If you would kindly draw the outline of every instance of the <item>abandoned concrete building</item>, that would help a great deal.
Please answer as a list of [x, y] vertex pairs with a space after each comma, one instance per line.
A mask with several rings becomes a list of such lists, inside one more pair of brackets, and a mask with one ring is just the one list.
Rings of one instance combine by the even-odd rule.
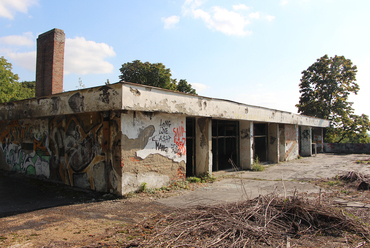
[[260, 161], [269, 161], [274, 163], [295, 159], [299, 156], [311, 156], [313, 152], [321, 152], [323, 145], [323, 129], [331, 124], [326, 120], [255, 106], [224, 100], [176, 92], [144, 85], [122, 82], [91, 88], [67, 92], [63, 92], [63, 68], [65, 35], [62, 30], [54, 29], [39, 36], [37, 42], [36, 98], [0, 104], [0, 169], [38, 176], [50, 180], [63, 182], [68, 185], [121, 195], [138, 189], [144, 181], [151, 188], [163, 186], [174, 180], [182, 180], [186, 177], [221, 170], [231, 169], [230, 159], [241, 169], [249, 169], [257, 156]]

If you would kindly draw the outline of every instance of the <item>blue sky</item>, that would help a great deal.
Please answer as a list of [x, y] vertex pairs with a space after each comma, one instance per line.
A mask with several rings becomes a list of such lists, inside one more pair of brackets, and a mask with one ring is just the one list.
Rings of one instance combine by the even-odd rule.
[[185, 79], [203, 96], [233, 100], [239, 102], [297, 113], [294, 105], [298, 103], [301, 72], [306, 69], [319, 58], [327, 53], [331, 57], [342, 54], [358, 67], [357, 81], [361, 89], [357, 96], [350, 96], [357, 114], [363, 113], [370, 115], [368, 104], [370, 69], [370, 14], [370, 0], [210, 0], [108, 0], [104, 1], [90, 0], [0, 0], [0, 54], [13, 64], [13, 72], [19, 75], [20, 81], [35, 80], [35, 66], [36, 40], [39, 34], [55, 28], [63, 29], [66, 35], [64, 90], [77, 90], [79, 77], [87, 88], [102, 85], [108, 80], [112, 83], [117, 82], [121, 65], [137, 59], [154, 63], [161, 62], [172, 71], [172, 78]]

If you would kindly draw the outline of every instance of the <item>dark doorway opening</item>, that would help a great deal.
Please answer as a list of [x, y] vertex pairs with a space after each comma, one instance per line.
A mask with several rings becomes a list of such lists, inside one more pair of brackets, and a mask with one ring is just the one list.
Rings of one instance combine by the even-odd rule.
[[186, 118], [186, 177], [196, 176], [195, 159], [195, 118]]
[[267, 136], [268, 138], [267, 131], [267, 124], [259, 123], [255, 123], [254, 126], [254, 159], [258, 158], [259, 161], [267, 161]]
[[229, 163], [229, 159], [232, 159], [236, 166], [240, 167], [239, 166], [239, 122], [235, 121], [212, 120], [212, 144], [213, 162], [213, 166], [212, 170], [215, 171], [228, 169], [232, 169], [234, 167]]

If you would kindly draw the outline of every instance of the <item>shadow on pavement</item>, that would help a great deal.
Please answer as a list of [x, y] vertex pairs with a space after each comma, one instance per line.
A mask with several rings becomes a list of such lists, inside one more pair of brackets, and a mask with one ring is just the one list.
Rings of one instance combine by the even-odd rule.
[[53, 207], [76, 204], [90, 202], [115, 199], [117, 197], [113, 195], [87, 190], [75, 188], [59, 183], [44, 181], [37, 178], [34, 178], [12, 172], [2, 171], [0, 169], [0, 217], [4, 217], [26, 212]]

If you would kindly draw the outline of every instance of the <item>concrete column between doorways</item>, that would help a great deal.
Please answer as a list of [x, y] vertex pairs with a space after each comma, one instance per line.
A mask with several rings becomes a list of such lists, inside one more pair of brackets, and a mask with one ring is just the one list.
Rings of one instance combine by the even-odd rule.
[[279, 161], [279, 148], [280, 140], [279, 142], [280, 137], [279, 132], [279, 124], [274, 123], [270, 123], [269, 125], [268, 123], [268, 154], [267, 156], [269, 161], [274, 163], [278, 163]]
[[300, 131], [300, 151], [301, 151], [300, 155], [303, 156], [312, 156], [312, 128], [310, 127], [305, 126], [301, 126]]
[[240, 163], [241, 169], [251, 169], [253, 162], [253, 122], [249, 121], [240, 121], [239, 124], [239, 129], [240, 155]]
[[196, 151], [195, 161], [196, 173], [198, 176], [207, 173], [212, 173], [212, 119], [205, 117], [196, 117], [195, 130], [195, 153]]

